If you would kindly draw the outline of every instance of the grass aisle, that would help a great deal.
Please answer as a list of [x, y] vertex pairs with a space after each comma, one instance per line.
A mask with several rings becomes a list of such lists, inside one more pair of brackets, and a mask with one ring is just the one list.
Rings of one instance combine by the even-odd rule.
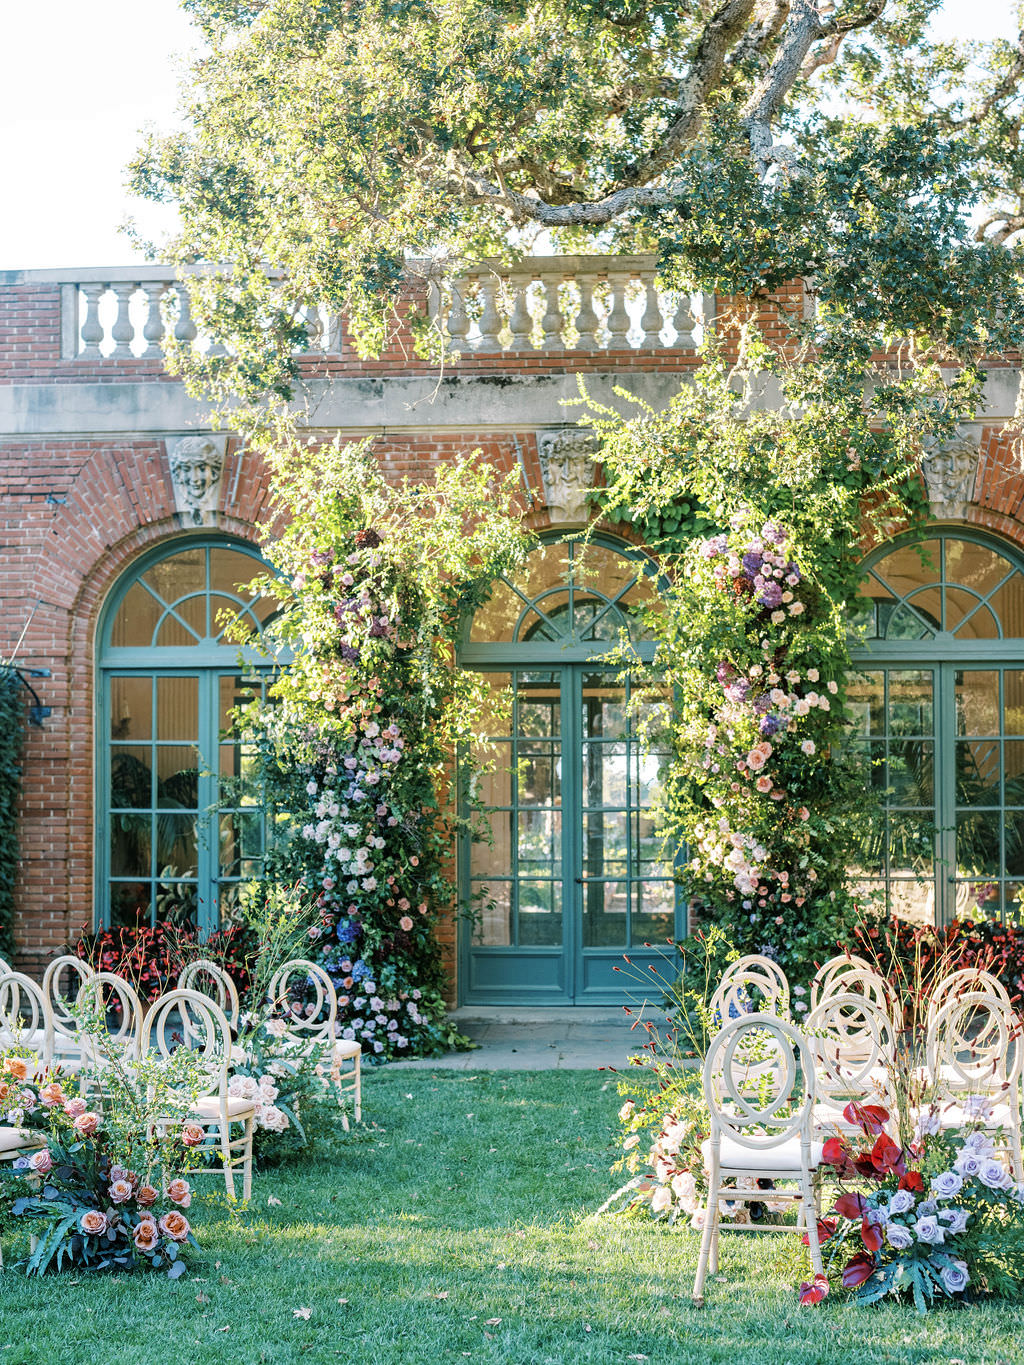
[[619, 1099], [608, 1076], [581, 1072], [473, 1073], [371, 1072], [366, 1085], [368, 1127], [330, 1147], [321, 1158], [257, 1178], [251, 1210], [234, 1220], [223, 1208], [192, 1205], [202, 1249], [194, 1273], [175, 1285], [157, 1277], [94, 1279], [69, 1274], [33, 1282], [6, 1271], [0, 1281], [0, 1365], [147, 1365], [151, 1362], [357, 1362], [361, 1365], [462, 1365], [607, 1365], [646, 1360], [652, 1365], [769, 1365], [886, 1362], [1024, 1362], [1024, 1310], [1012, 1306], [938, 1310], [923, 1321], [901, 1306], [864, 1311], [838, 1299], [815, 1310], [799, 1308], [793, 1289], [802, 1272], [794, 1238], [723, 1238], [723, 1276], [708, 1285], [708, 1306], [700, 1312], [689, 1304], [698, 1240], [693, 1232], [588, 1216], [614, 1188], [609, 1172]]

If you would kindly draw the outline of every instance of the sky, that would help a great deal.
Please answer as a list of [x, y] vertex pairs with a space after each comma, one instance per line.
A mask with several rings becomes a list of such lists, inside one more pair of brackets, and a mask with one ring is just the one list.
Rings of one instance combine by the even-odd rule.
[[[175, 0], [52, 0], [45, 4], [21, 1], [8, 7], [4, 17], [5, 64], [0, 77], [0, 156], [5, 186], [0, 205], [0, 269], [127, 265], [142, 255], [118, 229], [132, 215], [144, 235], [157, 241], [173, 228], [173, 210], [133, 199], [124, 191], [125, 169], [140, 141], [140, 129], [150, 124], [166, 131], [174, 126], [180, 61], [196, 44], [195, 31]], [[946, 0], [938, 30], [941, 36], [1013, 36], [1012, 0]]]

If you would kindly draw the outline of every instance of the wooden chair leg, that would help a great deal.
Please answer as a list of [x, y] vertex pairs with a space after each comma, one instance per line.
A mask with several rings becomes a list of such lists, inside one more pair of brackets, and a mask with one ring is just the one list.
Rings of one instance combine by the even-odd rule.
[[813, 1272], [816, 1276], [823, 1274], [823, 1267], [818, 1232], [817, 1210], [813, 1184], [810, 1176], [801, 1179], [802, 1204], [807, 1225], [807, 1232], [810, 1257]]
[[361, 1123], [361, 1058], [358, 1054], [354, 1060], [354, 1119], [357, 1124]]
[[245, 1122], [243, 1161], [243, 1199], [247, 1204], [251, 1198], [254, 1127], [255, 1119], [251, 1115]]
[[705, 1213], [705, 1217], [693, 1293], [693, 1303], [699, 1307], [704, 1304], [703, 1292], [713, 1240], [715, 1234], [719, 1209], [718, 1168], [714, 1159], [710, 1175], [708, 1196]]
[[219, 1126], [221, 1156], [227, 1196], [232, 1201], [236, 1200], [230, 1142], [230, 1119], [226, 1126]]

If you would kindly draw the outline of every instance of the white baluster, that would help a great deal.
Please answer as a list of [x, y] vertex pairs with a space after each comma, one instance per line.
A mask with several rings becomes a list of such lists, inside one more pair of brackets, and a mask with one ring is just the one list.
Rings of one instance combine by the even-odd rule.
[[657, 288], [653, 279], [646, 283], [645, 309], [640, 321], [641, 337], [641, 346], [652, 347], [658, 347], [662, 345], [660, 335], [663, 325], [663, 317]]
[[608, 350], [630, 349], [628, 336], [631, 326], [631, 320], [625, 305], [625, 288], [628, 277], [620, 273], [609, 272], [609, 284], [611, 292], [611, 304], [606, 323], [610, 336]]
[[565, 349], [562, 331], [564, 321], [560, 306], [559, 291], [560, 281], [557, 276], [543, 281], [546, 301], [546, 310], [541, 321], [542, 341], [542, 349], [549, 351]]
[[524, 350], [532, 348], [533, 319], [528, 306], [527, 293], [531, 280], [524, 276], [513, 280], [511, 285], [514, 289], [514, 305], [509, 320], [509, 327], [512, 335], [511, 350]]
[[685, 293], [680, 293], [677, 307], [673, 316], [672, 323], [676, 335], [673, 346], [680, 349], [695, 349], [697, 345], [696, 331], [697, 321], [692, 305], [692, 295]]
[[106, 286], [102, 284], [83, 284], [82, 289], [87, 305], [86, 316], [81, 329], [81, 334], [83, 343], [82, 354], [86, 356], [100, 356], [100, 344], [104, 335], [104, 330], [99, 318], [99, 300], [106, 291]]
[[149, 355], [162, 349], [165, 327], [162, 310], [162, 301], [166, 287], [165, 282], [149, 282], [141, 286], [146, 296], [148, 304], [148, 311], [142, 334], [147, 344], [142, 355]]
[[497, 308], [496, 295], [498, 287], [498, 280], [480, 279], [479, 287], [483, 306], [479, 321], [480, 335], [475, 348], [482, 352], [497, 352], [503, 350], [500, 335], [503, 324], [503, 320]]
[[134, 326], [131, 320], [129, 311], [131, 299], [137, 286], [132, 283], [116, 283], [111, 286], [117, 301], [117, 314], [110, 334], [116, 344], [110, 358], [123, 358], [132, 356], [131, 343], [134, 336]]
[[324, 349], [326, 354], [338, 355], [342, 353], [343, 347], [343, 322], [341, 313], [328, 312], [324, 334]]
[[447, 330], [456, 350], [466, 350], [466, 338], [470, 329], [470, 323], [465, 308], [463, 291], [469, 280], [457, 280], [452, 282], [451, 289], [451, 303], [449, 309], [447, 323]]
[[197, 335], [197, 329], [192, 318], [190, 297], [187, 287], [181, 283], [177, 283], [173, 287], [178, 299], [179, 309], [173, 334], [176, 341], [192, 343]]
[[593, 305], [593, 296], [597, 278], [579, 273], [575, 279], [580, 292], [580, 306], [575, 318], [575, 324], [578, 334], [576, 345], [579, 349], [595, 349], [598, 344], [596, 333], [599, 320]]

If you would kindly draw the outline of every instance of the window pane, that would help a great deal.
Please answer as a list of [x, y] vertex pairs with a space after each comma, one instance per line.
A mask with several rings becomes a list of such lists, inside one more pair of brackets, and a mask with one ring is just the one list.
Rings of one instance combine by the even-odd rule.
[[999, 703], [998, 674], [994, 671], [963, 670], [956, 673], [955, 693], [957, 733], [961, 735], [999, 735]]
[[636, 945], [647, 941], [655, 943], [663, 942], [672, 936], [674, 923], [675, 889], [671, 882], [659, 881], [645, 881], [634, 885], [634, 909], [632, 931], [632, 943]]
[[148, 746], [134, 746], [112, 745], [110, 759], [111, 782], [109, 799], [111, 808], [150, 808], [154, 802], [152, 771], [150, 765], [153, 750]]
[[157, 805], [163, 808], [176, 808], [192, 810], [198, 808], [198, 756], [195, 746], [157, 745], [156, 752], [158, 787]]
[[198, 739], [198, 679], [194, 677], [162, 677], [157, 679], [157, 738], [162, 741], [182, 740], [194, 742]]
[[[956, 799], [960, 806], [998, 806], [1000, 799], [1000, 744], [998, 740], [971, 740], [956, 742]], [[1007, 750], [1015, 746], [1007, 745]]]
[[623, 881], [597, 881], [584, 885], [584, 946], [589, 948], [600, 947], [628, 947], [629, 882]]
[[164, 608], [141, 583], [134, 583], [127, 592], [111, 626], [110, 643], [112, 647], [148, 647], [152, 645], [155, 630]]
[[474, 941], [484, 946], [510, 946], [512, 942], [512, 881], [488, 881], [471, 883], [471, 904], [479, 919], [474, 929]]
[[151, 739], [152, 727], [152, 681], [150, 677], [115, 676], [110, 679], [110, 739], [119, 741], [146, 740]]
[[149, 877], [151, 873], [151, 815], [113, 814], [110, 820], [110, 872], [113, 877]]
[[889, 675], [889, 730], [892, 735], [908, 736], [912, 735], [929, 736], [933, 734], [932, 672], [928, 671], [893, 670]]
[[888, 787], [890, 804], [894, 806], [927, 806], [932, 804], [934, 799], [933, 776], [933, 742], [929, 740], [918, 740], [894, 739], [890, 742], [888, 764]]
[[150, 885], [148, 881], [123, 883], [113, 882], [110, 886], [110, 923], [113, 928], [147, 926], [151, 923], [151, 900]]
[[562, 889], [561, 882], [552, 880], [523, 881], [518, 882], [518, 935], [520, 946], [559, 946], [562, 940], [561, 899]]
[[997, 877], [1000, 873], [1000, 821], [997, 811], [990, 814], [959, 813], [956, 822], [956, 846], [957, 872], [962, 875]]

